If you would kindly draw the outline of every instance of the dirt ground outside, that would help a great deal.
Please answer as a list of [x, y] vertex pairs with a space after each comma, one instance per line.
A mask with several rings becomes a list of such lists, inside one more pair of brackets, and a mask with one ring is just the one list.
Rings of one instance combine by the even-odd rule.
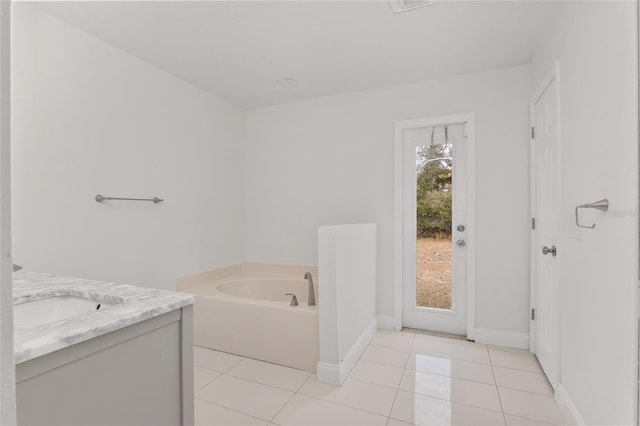
[[417, 241], [417, 280], [416, 284], [417, 292], [417, 305], [421, 306], [445, 309], [451, 309], [451, 272], [452, 244], [451, 239], [419, 238]]

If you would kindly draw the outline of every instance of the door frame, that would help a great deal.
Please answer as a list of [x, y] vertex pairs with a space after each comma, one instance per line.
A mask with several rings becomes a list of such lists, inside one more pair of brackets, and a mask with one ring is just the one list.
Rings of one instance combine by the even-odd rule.
[[[550, 85], [555, 81], [556, 111], [555, 118], [556, 122], [557, 154], [556, 164], [560, 164], [562, 143], [561, 134], [560, 74], [560, 62], [556, 60], [553, 67], [550, 71], [543, 79], [534, 93], [529, 103], [530, 117], [529, 123], [531, 128], [534, 127], [534, 108], [535, 104], [542, 96]], [[534, 230], [530, 227], [530, 311], [529, 315], [530, 331], [530, 343], [529, 348], [531, 352], [535, 354], [536, 350], [536, 321], [532, 319], [531, 310], [536, 308], [537, 295], [536, 256], [539, 248], [535, 246], [536, 241], [535, 239]], [[536, 202], [535, 183], [535, 148], [533, 134], [529, 132], [530, 144], [530, 218], [535, 217]], [[561, 359], [562, 355], [561, 334], [561, 324], [559, 322], [557, 356], [556, 362], [558, 379], [560, 382], [561, 372]], [[561, 189], [561, 176], [559, 172], [557, 185]], [[562, 305], [558, 303], [559, 314], [561, 319]], [[559, 257], [558, 262], [560, 268], [561, 260]]]
[[467, 230], [466, 238], [468, 250], [466, 264], [467, 269], [466, 328], [467, 338], [473, 340], [475, 336], [475, 194], [476, 190], [475, 179], [476, 138], [475, 119], [475, 113], [466, 113], [453, 115], [430, 117], [411, 120], [395, 121], [394, 151], [394, 319], [394, 330], [402, 330], [403, 297], [403, 231], [403, 131], [412, 129], [465, 122], [467, 123], [467, 168], [466, 172], [467, 186]]

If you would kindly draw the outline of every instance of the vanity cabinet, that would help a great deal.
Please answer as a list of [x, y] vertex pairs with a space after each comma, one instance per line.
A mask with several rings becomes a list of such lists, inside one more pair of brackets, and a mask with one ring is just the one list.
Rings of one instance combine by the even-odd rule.
[[123, 426], [160, 425], [193, 425], [193, 377], [192, 306], [188, 305], [160, 315], [23, 362], [16, 365], [17, 408], [18, 426], [38, 425], [82, 426], [95, 425]]

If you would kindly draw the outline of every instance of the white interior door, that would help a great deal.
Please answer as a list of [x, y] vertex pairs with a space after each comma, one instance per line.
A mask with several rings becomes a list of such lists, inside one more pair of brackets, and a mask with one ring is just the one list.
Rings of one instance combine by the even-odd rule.
[[[466, 124], [458, 123], [440, 123], [417, 128], [405, 129], [402, 136], [403, 203], [402, 224], [402, 262], [403, 326], [433, 331], [466, 335], [467, 279], [467, 253], [469, 249], [467, 239], [467, 151]], [[450, 207], [449, 217], [435, 212], [445, 212]]]
[[550, 382], [555, 388], [559, 381], [559, 365], [560, 299], [557, 272], [558, 268], [558, 256], [561, 256], [561, 249], [557, 247], [558, 225], [558, 212], [560, 204], [559, 171], [559, 145], [557, 115], [557, 82], [555, 76], [534, 102], [532, 108], [532, 215], [535, 224], [532, 224], [532, 327], [534, 339], [532, 346]]

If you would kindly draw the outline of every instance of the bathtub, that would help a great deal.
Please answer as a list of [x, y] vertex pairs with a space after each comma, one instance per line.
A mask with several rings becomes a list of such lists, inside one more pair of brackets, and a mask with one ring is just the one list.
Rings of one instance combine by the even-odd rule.
[[[308, 270], [313, 276], [317, 301], [317, 267], [311, 267], [244, 263], [177, 280], [177, 291], [195, 294], [198, 302], [194, 305], [194, 344], [200, 346], [295, 368], [315, 372], [318, 359], [318, 306], [307, 306], [308, 281], [302, 278]], [[299, 305], [290, 307], [291, 297], [284, 293], [296, 293]]]

